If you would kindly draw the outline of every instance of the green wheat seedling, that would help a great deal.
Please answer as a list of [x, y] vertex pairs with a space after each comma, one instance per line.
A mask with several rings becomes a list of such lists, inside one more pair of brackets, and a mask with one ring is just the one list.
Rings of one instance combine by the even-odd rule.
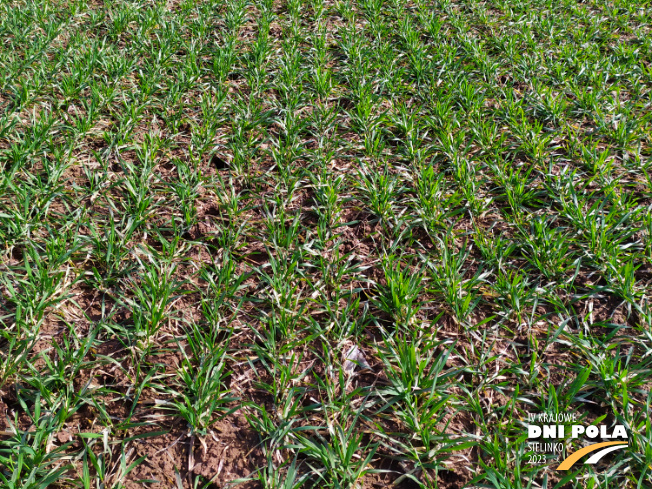
[[402, 190], [399, 186], [399, 182], [398, 178], [387, 171], [380, 173], [370, 172], [363, 167], [359, 172], [358, 178], [361, 188], [361, 192], [364, 197], [364, 203], [379, 222], [387, 229], [391, 229], [396, 224], [396, 215], [395, 204]]
[[90, 381], [81, 386], [75, 384], [83, 370], [94, 367], [94, 362], [86, 359], [89, 352], [96, 342], [96, 331], [91, 332], [86, 336], [80, 338], [69, 324], [68, 335], [63, 340], [61, 345], [55, 342], [52, 346], [52, 358], [47, 350], [38, 355], [45, 366], [41, 369], [36, 369], [33, 364], [27, 363], [25, 368], [20, 375], [21, 384], [36, 391], [43, 405], [51, 411], [57, 413], [54, 419], [57, 423], [56, 428], [60, 429], [68, 418], [74, 414], [89, 398], [89, 389]]
[[539, 270], [547, 279], [551, 280], [559, 277], [572, 268], [573, 264], [572, 261], [573, 255], [568, 237], [552, 222], [536, 218], [531, 221], [530, 230], [525, 237], [526, 249], [527, 260]]
[[108, 221], [104, 226], [103, 232], [95, 228], [91, 228], [91, 235], [88, 239], [91, 247], [91, 257], [95, 263], [91, 270], [92, 276], [85, 279], [89, 284], [99, 288], [108, 289], [116, 283], [120, 278], [128, 276], [133, 267], [130, 257], [130, 250], [127, 245], [140, 223], [131, 218], [125, 219], [116, 225], [113, 214], [110, 214]]
[[396, 336], [383, 344], [378, 351], [388, 374], [389, 386], [378, 390], [381, 401], [380, 413], [393, 413], [400, 422], [405, 424], [412, 434], [408, 437], [393, 438], [390, 433], [383, 433], [383, 443], [392, 453], [404, 460], [415, 464], [416, 470], [409, 474], [408, 478], [416, 481], [428, 479], [427, 469], [437, 469], [450, 452], [463, 447], [465, 440], [452, 438], [443, 431], [441, 427], [446, 426], [445, 419], [450, 416], [451, 409], [457, 409], [458, 402], [448, 391], [451, 380], [458, 373], [453, 370], [445, 371], [445, 366], [450, 350], [434, 357], [438, 345], [422, 345], [422, 339]]
[[272, 458], [268, 456], [267, 461], [267, 465], [262, 468], [260, 474], [258, 474], [257, 479], [263, 489], [297, 489], [303, 486], [306, 482], [309, 476], [308, 474], [299, 475], [297, 469], [295, 460], [287, 467], [277, 467]]
[[152, 257], [150, 261], [137, 258], [142, 271], [139, 282], [134, 281], [124, 284], [125, 290], [130, 292], [133, 296], [119, 299], [131, 312], [133, 328], [132, 332], [133, 338], [139, 347], [146, 352], [150, 349], [157, 333], [170, 319], [170, 311], [171, 305], [186, 292], [183, 288], [184, 283], [175, 277], [176, 264], [159, 261]]
[[[141, 463], [147, 458], [143, 456], [139, 457], [133, 456], [134, 449], [125, 450], [124, 445], [117, 449], [114, 456], [114, 444], [108, 443], [108, 437], [103, 434], [101, 435], [102, 441], [102, 450], [97, 455], [93, 447], [98, 444], [98, 437], [88, 437], [92, 439], [88, 444], [84, 443], [85, 448], [82, 460], [82, 472], [80, 482], [84, 489], [89, 489], [93, 486], [92, 482], [95, 478], [96, 486], [110, 487], [114, 489], [122, 489], [126, 487], [127, 476]], [[137, 436], [134, 438], [141, 438]]]
[[2, 360], [0, 370], [0, 389], [2, 389], [10, 379], [14, 378], [14, 375], [22, 370], [28, 362], [29, 355], [36, 341], [36, 336], [27, 336], [18, 334], [16, 331], [11, 331], [9, 328], [0, 332], [0, 336], [2, 340], [2, 346], [0, 350], [0, 356]]
[[378, 448], [378, 444], [367, 442], [363, 433], [357, 432], [356, 427], [362, 420], [366, 403], [363, 398], [358, 409], [344, 405], [340, 407], [338, 401], [334, 399], [333, 392], [328, 392], [331, 401], [336, 403], [333, 407], [337, 411], [341, 409], [349, 415], [351, 425], [347, 427], [340, 424], [327, 404], [323, 407], [327, 408], [324, 433], [316, 432], [314, 436], [306, 436], [302, 434], [296, 434], [296, 443], [289, 446], [308, 459], [307, 463], [313, 480], [317, 481], [326, 487], [360, 487], [360, 481], [367, 474], [371, 474], [379, 471], [372, 469], [369, 465]]
[[226, 346], [229, 341], [219, 342], [217, 331], [204, 332], [199, 325], [193, 323], [187, 331], [186, 339], [188, 346], [188, 354], [182, 348], [183, 356], [179, 370], [179, 390], [176, 394], [180, 399], [172, 401], [170, 408], [186, 421], [191, 435], [206, 435], [212, 424], [216, 420], [215, 416], [224, 417], [238, 408], [228, 406], [238, 399], [229, 394], [226, 382], [229, 372], [226, 365], [227, 357]]
[[465, 263], [470, 251], [465, 243], [457, 252], [452, 250], [452, 238], [448, 235], [445, 240], [437, 239], [442, 248], [440, 263], [428, 263], [432, 274], [433, 292], [443, 296], [455, 319], [460, 322], [465, 322], [481, 300], [478, 291], [480, 285], [485, 279], [487, 275], [479, 269], [470, 278], [466, 277]]
[[1, 280], [6, 288], [6, 298], [13, 307], [15, 316], [15, 324], [18, 329], [24, 326], [30, 329], [39, 327], [47, 310], [56, 306], [66, 300], [65, 292], [71, 281], [71, 276], [75, 273], [60, 268], [67, 260], [71, 253], [67, 251], [62, 255], [52, 257], [53, 259], [61, 258], [61, 264], [45, 259], [44, 254], [32, 246], [25, 250], [23, 267], [13, 269], [11, 274], [4, 274]]
[[526, 323], [527, 312], [532, 310], [537, 300], [537, 293], [526, 277], [517, 272], [511, 272], [507, 273], [499, 273], [493, 286], [498, 295], [498, 300], [501, 308], [500, 311], [505, 318], [510, 318], [514, 319], [519, 327]]
[[21, 404], [30, 417], [32, 424], [33, 430], [22, 431], [17, 428], [18, 422], [17, 417], [10, 425], [12, 434], [9, 438], [0, 441], [0, 461], [2, 465], [0, 472], [0, 479], [5, 487], [12, 488], [23, 487], [37, 489], [44, 489], [65, 475], [70, 468], [70, 457], [64, 453], [71, 444], [64, 444], [51, 451], [48, 446], [49, 437], [56, 431], [56, 422], [53, 416], [41, 411], [39, 395], [33, 404], [33, 412], [29, 410], [24, 400], [21, 399]]
[[401, 264], [398, 258], [394, 255], [390, 255], [384, 259], [383, 264], [384, 273], [387, 284], [381, 287], [377, 299], [377, 306], [383, 311], [391, 316], [398, 326], [407, 326], [411, 324], [415, 316], [419, 310], [420, 305], [417, 300], [423, 288], [422, 282], [423, 270], [414, 270]]
[[208, 289], [202, 301], [202, 311], [206, 320], [208, 320], [210, 324], [217, 325], [224, 319], [226, 310], [234, 313], [242, 300], [242, 291], [247, 287], [244, 284], [250, 274], [237, 274], [237, 264], [231, 256], [224, 254], [221, 263], [217, 262], [211, 266], [206, 267], [201, 271], [200, 276], [208, 285]]

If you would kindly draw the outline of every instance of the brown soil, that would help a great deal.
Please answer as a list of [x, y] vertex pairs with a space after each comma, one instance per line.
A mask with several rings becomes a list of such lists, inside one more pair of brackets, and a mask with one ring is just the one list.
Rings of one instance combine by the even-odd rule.
[[[264, 465], [264, 460], [258, 444], [258, 437], [249, 427], [243, 415], [239, 414], [232, 414], [225, 419], [214, 424], [208, 435], [191, 437], [183, 421], [176, 422], [167, 434], [139, 440], [136, 450], [139, 456], [147, 456], [146, 460], [133, 471], [129, 478], [133, 481], [146, 479], [159, 481], [148, 486], [152, 488], [160, 488], [177, 487], [177, 479], [181, 480], [184, 487], [193, 487], [195, 481], [198, 477], [202, 486], [210, 480], [215, 487], [222, 487], [236, 480], [250, 478], [256, 468]], [[256, 487], [250, 482], [238, 487]], [[133, 482], [130, 487], [143, 487]], [[145, 430], [135, 430], [137, 434], [145, 433]], [[190, 450], [191, 439], [193, 441], [192, 454]]]

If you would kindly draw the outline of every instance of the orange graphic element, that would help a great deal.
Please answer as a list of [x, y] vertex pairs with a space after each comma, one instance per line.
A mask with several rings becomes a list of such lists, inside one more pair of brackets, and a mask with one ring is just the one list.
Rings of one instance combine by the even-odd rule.
[[605, 447], [616, 445], [627, 445], [627, 442], [619, 441], [612, 442], [605, 442], [593, 444], [585, 447], [575, 452], [569, 456], [558, 466], [556, 470], [567, 470], [571, 468], [577, 461], [585, 455], [592, 452]]

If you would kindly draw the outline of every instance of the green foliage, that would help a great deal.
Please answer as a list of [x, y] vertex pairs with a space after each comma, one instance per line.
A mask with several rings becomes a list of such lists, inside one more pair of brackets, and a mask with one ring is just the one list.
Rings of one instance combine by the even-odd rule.
[[[652, 10], [647, 3], [630, 0], [451, 1], [355, 0], [184, 0], [179, 2], [10, 0], [0, 4], [0, 353], [0, 483], [8, 487], [124, 487], [136, 484], [188, 487], [235, 485], [256, 479], [262, 487], [290, 489], [301, 487], [363, 488], [372, 484], [512, 488], [651, 487], [650, 427], [652, 214], [650, 68]], [[527, 413], [564, 412], [625, 424], [630, 432], [630, 449], [614, 453], [607, 467], [584, 467], [560, 480], [548, 464], [531, 464], [524, 436]], [[204, 479], [191, 463], [214, 442], [229, 444], [224, 422], [232, 426], [245, 468], [227, 467]], [[175, 465], [168, 475], [143, 458], [147, 444]]]

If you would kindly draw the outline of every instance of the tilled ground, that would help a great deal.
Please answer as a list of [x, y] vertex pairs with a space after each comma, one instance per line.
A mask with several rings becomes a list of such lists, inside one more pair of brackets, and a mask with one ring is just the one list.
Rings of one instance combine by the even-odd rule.
[[[476, 2], [377, 0], [234, 0], [64, 2], [38, 0], [0, 4], [0, 410], [0, 479], [3, 487], [118, 487], [370, 488], [391, 486], [441, 488], [650, 487], [650, 401], [652, 242], [650, 155], [651, 18], [650, 5], [630, 0]], [[587, 441], [564, 439], [564, 453], [534, 457], [527, 444], [527, 416], [540, 413], [575, 413], [578, 422], [627, 426], [629, 445], [595, 466], [577, 465], [571, 475], [553, 470], [561, 459]]]

